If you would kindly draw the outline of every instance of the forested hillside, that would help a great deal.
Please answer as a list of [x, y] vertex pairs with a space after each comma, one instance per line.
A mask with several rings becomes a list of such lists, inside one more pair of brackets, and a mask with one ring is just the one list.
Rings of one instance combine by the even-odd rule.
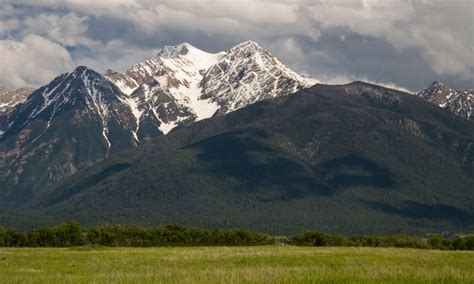
[[289, 234], [311, 229], [348, 234], [380, 234], [472, 231], [474, 224], [474, 124], [453, 115], [414, 96], [401, 92], [359, 82], [337, 86], [317, 85], [294, 95], [260, 102], [224, 116], [204, 120], [187, 127], [180, 127], [155, 141], [112, 157], [73, 176], [60, 185], [52, 187], [33, 197], [28, 205], [22, 207], [20, 212], [76, 220], [89, 225], [119, 223], [153, 226], [172, 223], [208, 227], [245, 227], [273, 234]]

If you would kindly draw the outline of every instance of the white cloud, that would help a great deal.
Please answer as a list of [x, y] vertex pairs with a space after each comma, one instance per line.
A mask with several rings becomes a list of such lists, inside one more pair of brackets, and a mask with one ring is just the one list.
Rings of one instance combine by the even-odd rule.
[[156, 49], [142, 49], [138, 47], [131, 46], [121, 40], [114, 40], [107, 43], [94, 46], [94, 52], [92, 56], [86, 55], [78, 57], [74, 59], [75, 65], [84, 65], [94, 69], [99, 72], [104, 72], [108, 69], [112, 69], [118, 71], [124, 71], [134, 64], [154, 56], [159, 51]]
[[314, 25], [322, 29], [335, 28], [342, 28], [360, 35], [384, 39], [399, 50], [410, 48], [421, 48], [421, 54], [438, 74], [466, 76], [474, 79], [474, 39], [473, 4], [472, 0], [462, 1], [375, 1], [361, 0], [348, 2], [330, 1], [319, 1], [309, 6], [305, 15], [311, 19]]
[[322, 82], [328, 84], [347, 84], [356, 81], [361, 81], [389, 88], [398, 90], [409, 93], [414, 93], [414, 91], [403, 87], [391, 82], [375, 81], [363, 76], [362, 77], [356, 76], [340, 75], [336, 75], [338, 76], [333, 76], [325, 77], [321, 78]]
[[[3, 0], [0, 4], [0, 38], [19, 41], [29, 34], [36, 34], [63, 47], [72, 47], [71, 55], [75, 64], [86, 64], [101, 71], [108, 67], [122, 70], [150, 53], [150, 49], [161, 47], [162, 43], [171, 44], [181, 41], [213, 41], [206, 46], [217, 46], [213, 49], [227, 49], [238, 41], [250, 39], [258, 41], [296, 70], [323, 77], [371, 78], [376, 77], [378, 81], [389, 81], [394, 78], [381, 79], [376, 68], [367, 68], [365, 55], [342, 48], [362, 38], [387, 42], [374, 46], [374, 54], [388, 54], [392, 59], [405, 54], [418, 57], [416, 72], [424, 71], [435, 80], [450, 80], [466, 84], [474, 79], [474, 17], [472, 0], [443, 1], [439, 0], [427, 1], [409, 0], [393, 1], [355, 0], [351, 1], [309, 0], [274, 1], [264, 0], [225, 1], [205, 0], [200, 1], [162, 0], [107, 0], [95, 1], [73, 0]], [[418, 73], [411, 76], [404, 75], [412, 66], [402, 67], [394, 60], [383, 62], [388, 70], [393, 65], [393, 72], [387, 72], [387, 76], [399, 74], [397, 84], [414, 87]], [[347, 66], [337, 58], [357, 57], [350, 61], [352, 74], [347, 71]], [[329, 46], [322, 43], [332, 32], [338, 41]], [[391, 50], [384, 53], [375, 49], [382, 47]], [[382, 62], [384, 58], [373, 58], [374, 62]], [[330, 52], [336, 43], [338, 50]], [[347, 52], [340, 56], [337, 52]]]
[[0, 40], [0, 58], [1, 62], [0, 67], [0, 84], [12, 89], [27, 86], [37, 86], [49, 81], [60, 73], [67, 71], [72, 67], [72, 60], [67, 50], [61, 46], [41, 36], [31, 34], [24, 37], [20, 42], [13, 39]]
[[17, 29], [21, 27], [21, 24], [19, 20], [15, 19], [6, 19], [8, 20], [0, 21], [0, 35], [4, 35], [8, 34], [9, 31]]
[[87, 27], [84, 23], [86, 16], [81, 17], [74, 13], [67, 13], [69, 14], [62, 15], [42, 14], [31, 16], [27, 16], [23, 21], [23, 31], [26, 33], [34, 33], [48, 38], [62, 45], [72, 46], [80, 44], [86, 44], [91, 41], [86, 37]]

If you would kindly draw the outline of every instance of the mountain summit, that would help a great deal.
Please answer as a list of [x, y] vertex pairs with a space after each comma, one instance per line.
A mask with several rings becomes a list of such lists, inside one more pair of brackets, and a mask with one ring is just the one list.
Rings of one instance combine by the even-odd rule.
[[[148, 124], [157, 125], [160, 131], [165, 134], [178, 125], [185, 124], [211, 117], [215, 114], [224, 114], [260, 100], [287, 95], [314, 84], [318, 81], [300, 76], [284, 65], [267, 51], [252, 40], [237, 45], [226, 52], [208, 53], [197, 48], [188, 43], [184, 43], [174, 46], [166, 46], [160, 49], [155, 57], [132, 66], [124, 74], [108, 72], [106, 77], [130, 97], [126, 101], [133, 111], [139, 129], [143, 121]], [[137, 140], [141, 140], [136, 129], [137, 135]]]
[[452, 113], [469, 120], [474, 120], [474, 90], [454, 90], [442, 83], [435, 81], [425, 89], [420, 91], [415, 94], [427, 101], [447, 110]]

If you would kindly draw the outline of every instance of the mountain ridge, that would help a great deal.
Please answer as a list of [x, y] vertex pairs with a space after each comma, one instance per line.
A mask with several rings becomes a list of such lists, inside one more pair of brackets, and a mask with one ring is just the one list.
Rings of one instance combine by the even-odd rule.
[[474, 89], [470, 89], [454, 90], [442, 83], [435, 81], [434, 82], [427, 87], [427, 88], [415, 93], [415, 95], [420, 97], [431, 103], [432, 103], [454, 114], [464, 118], [468, 120], [474, 120]]
[[[114, 73], [106, 76], [133, 99], [140, 95], [132, 93], [141, 86], [145, 88], [148, 94], [141, 94], [149, 101], [148, 106], [136, 108], [137, 103], [131, 103], [131, 107], [136, 109], [137, 121], [141, 120], [139, 113], [150, 112], [149, 107], [156, 110], [161, 107], [161, 111], [154, 113], [164, 126], [159, 129], [166, 134], [170, 130], [180, 124], [208, 118], [216, 113], [223, 114], [262, 99], [290, 94], [301, 88], [307, 87], [319, 81], [302, 77], [281, 63], [267, 51], [252, 40], [236, 45], [227, 52], [209, 53], [200, 50], [188, 43], [183, 43], [176, 46], [166, 46], [159, 50], [156, 56], [143, 62], [135, 64], [122, 74]], [[175, 99], [169, 102], [180, 115], [168, 115], [171, 111], [160, 105], [154, 105], [153, 98], [165, 96]], [[262, 82], [263, 87], [250, 84], [244, 73], [250, 73], [252, 81], [260, 81], [264, 79], [272, 82]], [[264, 63], [275, 66], [272, 70], [258, 70]], [[277, 85], [279, 78], [288, 78], [286, 82], [281, 82]], [[270, 90], [264, 87], [274, 85]], [[284, 83], [292, 85], [285, 88]]]

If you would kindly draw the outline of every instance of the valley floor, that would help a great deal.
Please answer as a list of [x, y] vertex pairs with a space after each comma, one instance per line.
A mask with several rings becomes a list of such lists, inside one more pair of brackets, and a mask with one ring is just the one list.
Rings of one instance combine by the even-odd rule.
[[321, 282], [368, 283], [474, 283], [474, 251], [448, 251], [388, 248], [301, 247], [287, 246], [262, 246], [260, 247], [171, 247], [149, 248], [100, 248], [81, 247], [73, 248], [0, 248], [0, 283], [15, 283], [22, 282], [33, 283], [71, 282], [118, 283], [178, 282], [183, 283], [289, 283]]

